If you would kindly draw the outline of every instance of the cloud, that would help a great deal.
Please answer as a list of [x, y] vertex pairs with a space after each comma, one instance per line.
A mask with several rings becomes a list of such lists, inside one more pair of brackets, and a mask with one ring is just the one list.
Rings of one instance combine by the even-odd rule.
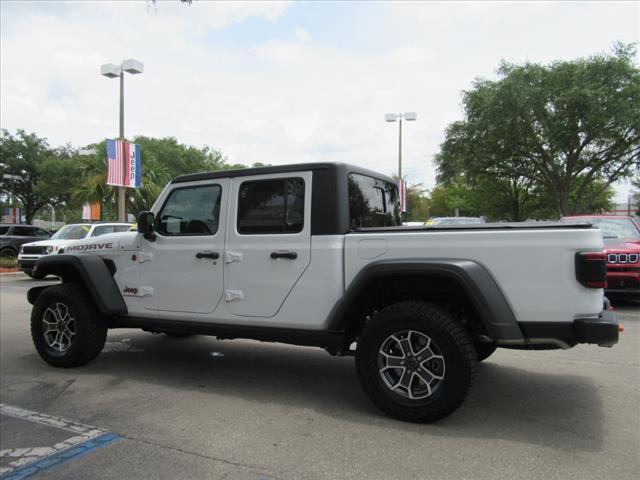
[[311, 36], [309, 32], [303, 28], [299, 26], [295, 28], [295, 35], [297, 39], [303, 42], [307, 42], [311, 40]]
[[346, 161], [392, 174], [397, 167], [397, 124], [384, 123], [385, 112], [418, 111], [418, 121], [406, 124], [403, 134], [404, 152], [403, 169], [411, 182], [433, 187], [435, 179], [431, 163], [447, 124], [461, 117], [460, 94], [479, 75], [492, 75], [500, 59], [546, 61], [557, 58], [570, 58], [608, 49], [614, 40], [637, 36], [637, 21], [629, 20], [638, 9], [631, 4], [576, 5], [554, 4], [515, 6], [510, 4], [424, 3], [349, 4], [340, 12], [356, 16], [341, 20], [345, 31], [336, 31], [331, 3], [313, 7], [327, 9], [324, 17], [304, 15], [310, 5], [284, 2], [197, 2], [190, 5], [159, 1], [154, 8], [143, 2], [0, 2], [0, 122], [5, 129], [25, 128], [48, 138], [54, 144], [72, 143], [82, 145], [116, 135], [118, 82], [99, 76], [99, 64], [137, 57], [145, 63], [145, 73], [125, 76], [125, 130], [128, 135], [175, 136], [182, 142], [220, 148], [231, 162], [249, 164], [260, 162], [276, 164], [331, 160]]

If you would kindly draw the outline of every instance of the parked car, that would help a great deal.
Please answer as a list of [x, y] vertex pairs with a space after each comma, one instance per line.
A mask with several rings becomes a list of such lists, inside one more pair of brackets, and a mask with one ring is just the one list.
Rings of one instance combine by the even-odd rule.
[[14, 224], [0, 224], [0, 257], [17, 257], [20, 248], [23, 244], [51, 237], [51, 233], [44, 229], [32, 225]]
[[435, 225], [454, 225], [477, 224], [482, 224], [486, 223], [483, 217], [432, 217], [423, 224], [428, 226]]
[[97, 223], [95, 224], [70, 224], [63, 227], [47, 240], [28, 243], [24, 243], [20, 248], [18, 255], [18, 265], [21, 270], [33, 278], [43, 278], [33, 272], [34, 266], [41, 257], [53, 253], [58, 253], [60, 250], [78, 240], [94, 237], [109, 233], [124, 232], [131, 230], [132, 223]]
[[578, 216], [562, 217], [561, 222], [581, 222], [588, 221], [601, 230], [604, 238], [605, 251], [607, 258], [607, 287], [604, 291], [610, 295], [624, 295], [640, 299], [640, 223], [636, 217], [608, 215], [582, 215]]

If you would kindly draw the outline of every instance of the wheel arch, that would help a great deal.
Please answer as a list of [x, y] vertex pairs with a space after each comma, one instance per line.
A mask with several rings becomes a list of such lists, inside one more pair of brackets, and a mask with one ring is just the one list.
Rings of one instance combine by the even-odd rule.
[[350, 284], [341, 300], [333, 309], [328, 320], [329, 329], [346, 332], [354, 337], [366, 322], [366, 316], [386, 305], [405, 300], [423, 300], [447, 303], [453, 309], [467, 309], [472, 323], [469, 327], [474, 333], [486, 335], [494, 341], [523, 339], [523, 335], [517, 323], [516, 318], [504, 294], [491, 274], [479, 263], [464, 259], [408, 259], [400, 261], [392, 260], [384, 260], [372, 263], [363, 268]]
[[[84, 285], [101, 313], [107, 315], [125, 315], [128, 310], [114, 278], [111, 270], [102, 258], [95, 256], [83, 256], [62, 254], [43, 256], [37, 263], [35, 268], [40, 275], [55, 275], [60, 277], [64, 283], [75, 282]], [[50, 286], [31, 288], [27, 294], [27, 299], [33, 305], [41, 292]]]

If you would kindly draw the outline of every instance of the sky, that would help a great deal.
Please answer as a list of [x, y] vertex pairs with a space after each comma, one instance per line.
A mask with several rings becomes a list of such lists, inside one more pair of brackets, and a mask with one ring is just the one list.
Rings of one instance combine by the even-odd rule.
[[[476, 78], [496, 78], [495, 71], [501, 61], [546, 63], [610, 52], [614, 42], [640, 42], [640, 2], [346, 2], [238, 2], [194, 1], [191, 5], [168, 1], [102, 2], [0, 1], [0, 126], [11, 131], [21, 128], [47, 138], [52, 145], [70, 144], [81, 146], [118, 135], [118, 80], [100, 76], [100, 65], [134, 58], [144, 62], [144, 74], [125, 76], [125, 135], [174, 136], [179, 142], [218, 149], [233, 163], [252, 164], [256, 162], [279, 164], [319, 161], [344, 161], [390, 174], [397, 172], [398, 124], [384, 122], [384, 113], [417, 112], [417, 121], [403, 123], [403, 172], [410, 185], [420, 183], [429, 190], [436, 184], [432, 158], [438, 151], [448, 124], [462, 118], [461, 93], [471, 88]], [[616, 201], [626, 202], [629, 185], [616, 185]]]

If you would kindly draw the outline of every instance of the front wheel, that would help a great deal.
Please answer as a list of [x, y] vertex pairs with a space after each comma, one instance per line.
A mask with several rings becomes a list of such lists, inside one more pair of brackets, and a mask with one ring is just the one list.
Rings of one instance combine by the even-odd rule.
[[99, 312], [87, 291], [81, 285], [72, 283], [65, 283], [47, 288], [39, 294], [33, 308], [31, 318], [31, 333], [33, 342], [37, 351], [46, 362], [57, 367], [74, 367], [83, 365], [91, 361], [100, 353], [104, 346], [107, 333], [107, 325], [105, 320]]
[[458, 408], [466, 396], [472, 383], [476, 365], [476, 354], [473, 342], [467, 330], [449, 312], [434, 304], [415, 301], [407, 301], [391, 305], [382, 310], [366, 325], [358, 342], [356, 361], [358, 377], [369, 398], [383, 411], [397, 419], [420, 423], [433, 422], [449, 415]]

